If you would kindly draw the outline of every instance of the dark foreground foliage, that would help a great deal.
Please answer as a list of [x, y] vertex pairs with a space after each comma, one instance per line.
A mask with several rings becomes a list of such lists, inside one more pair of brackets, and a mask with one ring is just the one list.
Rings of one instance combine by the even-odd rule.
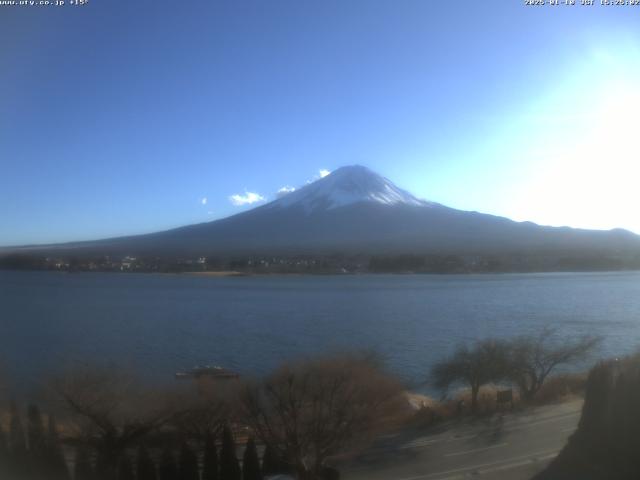
[[577, 431], [571, 436], [567, 445], [547, 469], [536, 477], [537, 480], [575, 479], [588, 480], [628, 480], [640, 478], [640, 455], [638, 455], [638, 440], [640, 436], [640, 353], [626, 359], [603, 362], [597, 365], [590, 371], [586, 387], [585, 402]]
[[[83, 367], [56, 380], [43, 398], [48, 398], [47, 409], [55, 409], [63, 418], [63, 428], [59, 428], [53, 415], [31, 404], [27, 409], [12, 403], [7, 420], [0, 423], [0, 480], [262, 480], [263, 476], [295, 472], [301, 480], [338, 479], [338, 473], [326, 465], [330, 455], [341, 453], [363, 437], [369, 438], [396, 409], [402, 396], [399, 384], [385, 374], [370, 355], [343, 355], [285, 365], [263, 382], [249, 383], [207, 380], [174, 388], [147, 387], [135, 377], [112, 368]], [[286, 427], [293, 418], [299, 423], [295, 433]], [[282, 406], [283, 394], [292, 402]]]

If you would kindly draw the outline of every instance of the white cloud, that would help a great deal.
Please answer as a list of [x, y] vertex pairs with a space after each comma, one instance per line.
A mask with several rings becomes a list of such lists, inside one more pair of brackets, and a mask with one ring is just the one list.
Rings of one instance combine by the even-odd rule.
[[203, 197], [201, 200], [201, 204], [204, 205], [206, 205], [208, 201], [207, 197]]
[[296, 188], [291, 186], [285, 185], [277, 191], [277, 196], [280, 197], [281, 197], [289, 193], [295, 192]]
[[306, 181], [306, 184], [310, 184], [318, 180], [327, 176], [331, 173], [331, 171], [326, 169], [320, 169], [317, 174], [313, 176], [314, 177]]
[[266, 200], [263, 196], [257, 193], [246, 191], [244, 195], [238, 194], [230, 195], [229, 199], [233, 205], [237, 206], [241, 206], [258, 202]]

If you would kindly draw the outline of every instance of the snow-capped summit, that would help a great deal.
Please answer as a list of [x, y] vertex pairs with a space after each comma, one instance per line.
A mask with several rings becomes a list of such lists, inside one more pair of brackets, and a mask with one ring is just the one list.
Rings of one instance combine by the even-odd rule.
[[300, 206], [308, 212], [323, 210], [329, 210], [348, 205], [363, 202], [390, 205], [400, 204], [416, 206], [429, 206], [434, 204], [417, 198], [406, 191], [401, 189], [389, 180], [377, 174], [366, 167], [358, 165], [352, 165], [339, 168], [328, 175], [271, 203], [269, 207], [274, 208]]

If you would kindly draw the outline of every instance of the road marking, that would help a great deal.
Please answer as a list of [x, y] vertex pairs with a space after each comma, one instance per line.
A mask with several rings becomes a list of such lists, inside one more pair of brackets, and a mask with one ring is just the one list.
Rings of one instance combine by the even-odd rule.
[[434, 439], [432, 440], [416, 440], [397, 447], [390, 447], [386, 449], [392, 451], [396, 449], [400, 450], [405, 449], [417, 448], [432, 445], [432, 444], [441, 442], [443, 441]]
[[[538, 460], [545, 460], [558, 454], [558, 450], [549, 450], [515, 457], [496, 462], [451, 470], [413, 477], [394, 479], [395, 480], [425, 480], [429, 479], [448, 480], [461, 477], [442, 477], [443, 475], [476, 472], [487, 467], [502, 469], [513, 468], [535, 461], [535, 455], [539, 456]], [[410, 449], [426, 448], [436, 444], [452, 443], [481, 436], [476, 433], [471, 434], [474, 430], [468, 427], [460, 430], [453, 436], [448, 431], [411, 440], [403, 445], [378, 447], [370, 450], [369, 454], [378, 454], [394, 451], [400, 451]], [[518, 421], [517, 416], [510, 421], [506, 421], [501, 425], [493, 425], [504, 433], [526, 431], [527, 427], [552, 422], [559, 422], [566, 421], [581, 414], [580, 410], [556, 415], [544, 415], [537, 418], [530, 416], [524, 421]], [[349, 468], [344, 472], [352, 472], [364, 470], [372, 467], [365, 465]], [[491, 425], [477, 425], [472, 428], [491, 429]], [[562, 429], [560, 433], [566, 433], [576, 430], [575, 427]], [[473, 452], [473, 450], [468, 452], [458, 452], [444, 456], [460, 455]], [[386, 437], [390, 440], [400, 435], [393, 434]], [[520, 460], [522, 464], [514, 464], [514, 462]], [[489, 448], [495, 448], [502, 445], [497, 445]]]
[[458, 452], [446, 454], [443, 456], [448, 457], [450, 457], [459, 456], [472, 453], [480, 452], [492, 449], [503, 447], [508, 445], [509, 444], [505, 442], [505, 443], [498, 444], [486, 447]]
[[[510, 470], [516, 468], [551, 459], [557, 457], [557, 452], [543, 456], [509, 463], [495, 467], [478, 469], [473, 471], [474, 475], [482, 475]], [[468, 478], [468, 474], [466, 474], [438, 478], [438, 480], [454, 480]]]
[[[520, 423], [516, 422], [510, 422], [502, 424], [488, 425], [480, 425], [476, 428], [483, 428], [487, 430], [496, 429], [500, 429], [506, 433], [511, 433], [525, 430], [529, 427], [552, 422], [557, 422], [572, 417], [579, 416], [582, 412], [576, 412], [574, 413], [566, 414], [550, 417], [542, 418], [538, 420], [534, 420]], [[462, 433], [474, 431], [470, 429], [465, 429]], [[466, 437], [457, 437], [461, 439]]]
[[[485, 427], [489, 429], [494, 428], [500, 428], [506, 432], [514, 432], [522, 430], [526, 430], [527, 427], [571, 418], [580, 414], [580, 412], [574, 412], [566, 414], [558, 415], [520, 423], [514, 422], [508, 422], [508, 424], [498, 425], [489, 425]], [[474, 431], [467, 428], [466, 430], [459, 432], [455, 435], [442, 438], [435, 438], [427, 440], [428, 437], [423, 437], [423, 439], [417, 439], [396, 448], [403, 449], [411, 448], [414, 446], [421, 446], [430, 445], [436, 443], [445, 443], [475, 438], [479, 436], [477, 433], [473, 434], [464, 435], [464, 433]], [[562, 430], [562, 432], [572, 430], [576, 427], [569, 429]], [[385, 449], [393, 450], [393, 447], [386, 447]]]
[[471, 434], [473, 435], [459, 436], [454, 436], [446, 440], [447, 443], [475, 438], [479, 436], [478, 434]]
[[486, 473], [492, 469], [506, 469], [512, 465], [518, 466], [532, 462], [535, 457], [539, 460], [545, 460], [557, 455], [559, 450], [546, 450], [524, 455], [514, 457], [505, 460], [466, 467], [451, 470], [431, 473], [417, 476], [399, 478], [395, 480], [425, 480], [433, 478], [441, 477], [440, 480], [451, 480], [458, 477], [443, 477], [443, 475], [453, 475], [483, 469]]
[[487, 429], [496, 428], [500, 428], [507, 432], [511, 432], [525, 429], [528, 427], [546, 423], [559, 421], [581, 415], [581, 410], [576, 412], [572, 412], [554, 415], [541, 416], [537, 418], [528, 416], [526, 421], [518, 421], [517, 417], [507, 419], [501, 424], [479, 424], [470, 428], [468, 426], [462, 430], [458, 431], [458, 435], [463, 435], [467, 433], [476, 432], [478, 428]]
[[[458, 436], [454, 436], [445, 438], [425, 439], [418, 439], [399, 446], [395, 448], [399, 450], [417, 448], [424, 447], [439, 443], [449, 443], [471, 439], [478, 437], [478, 434], [472, 434], [474, 435]], [[393, 450], [395, 447], [389, 447], [388, 450]]]
[[[404, 450], [424, 448], [431, 446], [435, 444], [448, 443], [476, 438], [480, 436], [478, 433], [464, 435], [464, 433], [473, 431], [469, 428], [454, 435], [446, 436], [442, 434], [435, 435], [434, 438], [424, 437], [396, 446], [380, 446], [371, 450], [376, 453], [383, 453]], [[580, 415], [580, 412], [574, 412], [566, 414], [557, 415], [521, 423], [511, 422], [506, 425], [487, 426], [486, 428], [497, 428], [501, 429], [503, 433], [512, 433], [522, 431], [526, 431], [528, 427], [552, 422], [556, 422]], [[565, 433], [574, 431], [576, 427], [562, 429], [560, 433]]]
[[578, 416], [582, 413], [580, 412], [574, 412], [576, 413], [567, 414], [559, 416], [551, 417], [520, 424], [514, 425], [514, 427], [523, 427], [541, 424], [551, 422], [555, 422], [567, 418]]

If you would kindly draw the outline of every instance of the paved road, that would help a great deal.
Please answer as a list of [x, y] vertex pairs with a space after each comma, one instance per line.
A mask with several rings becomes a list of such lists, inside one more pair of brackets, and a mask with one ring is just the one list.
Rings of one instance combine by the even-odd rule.
[[468, 478], [522, 480], [529, 479], [548, 464], [557, 454], [565, 444], [567, 439], [574, 430], [580, 417], [581, 401], [537, 408], [523, 413], [507, 414], [486, 419], [460, 422], [443, 431], [427, 435], [413, 434], [401, 434], [385, 438], [376, 446], [341, 468], [344, 480], [451, 480]]

